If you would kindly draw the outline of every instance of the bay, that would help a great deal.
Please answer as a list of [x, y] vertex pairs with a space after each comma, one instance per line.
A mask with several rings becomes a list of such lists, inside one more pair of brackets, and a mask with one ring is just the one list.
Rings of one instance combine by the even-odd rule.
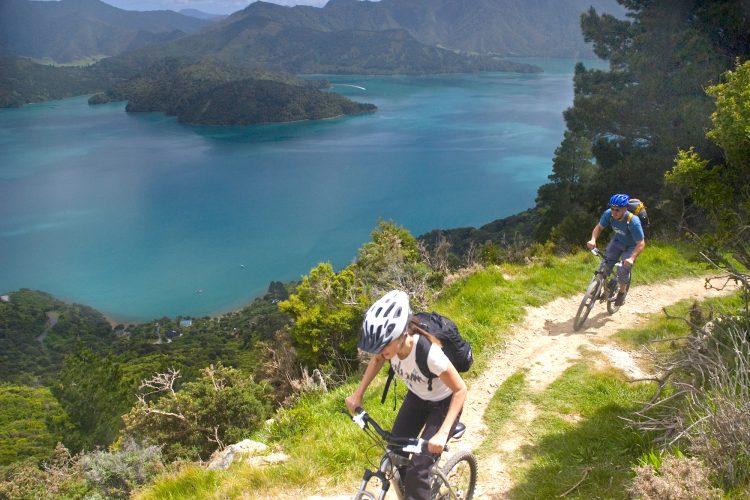
[[161, 317], [213, 315], [240, 307], [265, 291], [270, 281], [298, 279], [319, 262], [327, 261], [339, 268], [349, 263], [381, 218], [395, 221], [416, 235], [435, 229], [482, 225], [533, 206], [537, 188], [545, 183], [564, 130], [562, 111], [572, 104], [573, 60], [532, 60], [546, 70], [539, 74], [494, 73], [428, 76], [326, 76], [337, 93], [379, 106], [377, 113], [321, 121], [244, 127], [208, 127], [183, 125], [159, 113], [125, 114], [123, 102], [90, 107], [85, 96], [0, 111], [0, 293], [25, 288], [44, 290], [64, 300], [90, 305], [116, 320], [134, 322]]

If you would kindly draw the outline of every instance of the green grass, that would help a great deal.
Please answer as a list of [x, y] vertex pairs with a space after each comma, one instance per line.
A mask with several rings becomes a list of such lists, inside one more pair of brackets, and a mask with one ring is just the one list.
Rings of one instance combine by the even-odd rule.
[[163, 499], [212, 498], [221, 481], [227, 477], [226, 472], [210, 471], [196, 465], [188, 465], [177, 472], [161, 476], [151, 487], [133, 496], [137, 499]]
[[[677, 339], [688, 335], [690, 329], [687, 323], [679, 319], [670, 319], [660, 313], [651, 316], [647, 324], [637, 329], [626, 329], [617, 333], [613, 338], [624, 346], [632, 348], [648, 345], [650, 349], [660, 352], [672, 350], [676, 345], [672, 342], [659, 342], [666, 339]], [[734, 294], [730, 296], [707, 299], [700, 304], [701, 309], [708, 315], [709, 311], [713, 311], [714, 316], [722, 313], [733, 314], [742, 309], [744, 303], [740, 294]], [[695, 301], [690, 300], [683, 300], [665, 309], [671, 316], [689, 319], [689, 312]]]
[[[306, 495], [333, 489], [354, 491], [364, 468], [376, 465], [380, 455], [363, 432], [344, 415], [344, 398], [354, 390], [358, 382], [356, 378], [326, 394], [311, 394], [301, 398], [295, 407], [280, 412], [270, 428], [257, 433], [252, 438], [280, 448], [290, 457], [286, 464], [259, 470], [244, 466], [233, 467], [229, 472], [205, 471], [194, 466], [163, 478], [140, 494], [143, 499], [233, 498], [257, 497], [259, 491], [268, 497], [279, 491], [304, 491]], [[634, 450], [639, 440], [622, 436], [622, 422], [617, 418], [632, 409], [634, 401], [644, 401], [647, 389], [622, 383], [614, 374], [594, 374], [587, 368], [578, 366], [571, 369], [535, 403], [545, 410], [534, 433], [545, 437], [534, 445], [534, 465], [519, 477], [520, 483], [514, 494], [526, 498], [556, 496], [578, 481], [587, 467], [593, 467], [580, 487], [571, 496], [585, 491], [591, 496], [622, 497], [622, 485], [629, 472], [630, 463], [641, 453]], [[477, 359], [467, 377], [471, 378], [483, 369], [490, 355], [503, 348], [512, 324], [523, 320], [525, 307], [542, 305], [558, 297], [582, 293], [599, 260], [587, 252], [565, 257], [546, 256], [529, 265], [507, 265], [490, 267], [458, 282], [444, 290], [433, 309], [454, 320], [471, 343]], [[690, 258], [689, 249], [651, 243], [638, 262], [634, 275], [635, 284], [651, 283], [682, 276], [706, 274], [705, 265]], [[491, 431], [479, 452], [486, 453], [495, 445], [502, 424], [512, 418], [513, 409], [526, 397], [524, 375], [521, 371], [504, 382], [492, 399], [485, 416]], [[364, 406], [385, 428], [390, 427], [395, 417], [392, 391], [385, 405], [379, 403], [385, 377], [381, 374], [368, 390]], [[558, 415], [566, 413], [583, 415], [582, 425], [574, 425]], [[404, 384], [398, 384], [398, 407], [405, 392]], [[616, 473], [610, 484], [609, 472]]]
[[485, 411], [483, 418], [487, 428], [486, 435], [482, 443], [475, 452], [480, 459], [489, 455], [497, 448], [504, 425], [513, 418], [515, 411], [521, 401], [527, 398], [525, 377], [526, 371], [522, 370], [515, 373], [505, 380], [492, 397]]
[[555, 498], [567, 492], [566, 498], [627, 498], [627, 484], [632, 477], [631, 467], [642, 454], [647, 443], [637, 434], [624, 428], [622, 417], [626, 417], [641, 406], [637, 402], [647, 400], [654, 392], [651, 384], [630, 384], [622, 380], [617, 372], [597, 371], [585, 363], [578, 363], [570, 368], [545, 391], [530, 397], [539, 413], [529, 427], [529, 431], [535, 438], [531, 446], [523, 451], [530, 459], [514, 471], [515, 486], [510, 493], [510, 497], [524, 499]]

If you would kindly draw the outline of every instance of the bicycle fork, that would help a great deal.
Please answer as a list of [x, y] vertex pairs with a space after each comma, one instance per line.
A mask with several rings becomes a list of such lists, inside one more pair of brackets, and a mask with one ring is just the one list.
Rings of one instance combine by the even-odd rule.
[[[390, 480], [386, 476], [384, 472], [380, 470], [376, 471], [372, 471], [367, 468], [364, 473], [360, 487], [360, 491], [366, 491], [369, 481], [374, 477], [378, 478], [381, 483], [380, 494], [377, 500], [383, 500], [387, 493], [390, 488]], [[401, 496], [399, 493], [399, 499]]]

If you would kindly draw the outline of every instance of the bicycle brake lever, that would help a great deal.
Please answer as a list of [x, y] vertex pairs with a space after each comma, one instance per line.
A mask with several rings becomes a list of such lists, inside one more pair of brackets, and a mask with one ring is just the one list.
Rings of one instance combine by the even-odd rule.
[[367, 425], [365, 418], [368, 414], [363, 409], [359, 409], [362, 410], [355, 415], [351, 417], [352, 421], [354, 421], [360, 428], [365, 429]]
[[413, 445], [409, 445], [402, 447], [402, 450], [407, 453], [418, 454], [422, 454], [425, 452], [427, 443], [425, 440], [420, 438], [417, 443]]

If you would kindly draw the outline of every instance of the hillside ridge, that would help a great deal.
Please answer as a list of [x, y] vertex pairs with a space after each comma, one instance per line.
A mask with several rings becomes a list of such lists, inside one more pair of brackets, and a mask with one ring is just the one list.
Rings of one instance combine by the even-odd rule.
[[[702, 300], [712, 297], [724, 296], [734, 292], [734, 288], [721, 291], [705, 288], [706, 279], [702, 277], [688, 277], [651, 285], [641, 285], [631, 288], [626, 302], [616, 314], [608, 315], [606, 308], [597, 303], [583, 329], [577, 333], [573, 329], [573, 319], [581, 297], [580, 293], [558, 298], [539, 307], [527, 307], [523, 321], [513, 326], [511, 335], [504, 348], [494, 353], [479, 377], [468, 381], [469, 391], [461, 420], [469, 429], [456, 449], [478, 449], [487, 432], [482, 418], [494, 393], [508, 377], [523, 369], [528, 369], [527, 378], [532, 392], [541, 392], [559, 377], [569, 367], [584, 358], [584, 350], [600, 352], [611, 366], [622, 371], [629, 381], [649, 376], [639, 366], [639, 354], [626, 351], [614, 344], [610, 337], [624, 328], [634, 328], [645, 323], [648, 315], [659, 313], [663, 308], [684, 300]], [[513, 485], [507, 464], [515, 452], [530, 441], [531, 436], [518, 427], [518, 422], [510, 421], [503, 429], [498, 440], [501, 444], [491, 455], [482, 457], [479, 462], [479, 474], [475, 498], [506, 499]], [[520, 404], [519, 419], [528, 424], [535, 418], [535, 408], [529, 401]], [[316, 495], [305, 497], [311, 500], [344, 500], [352, 497], [343, 491], [324, 496]]]

